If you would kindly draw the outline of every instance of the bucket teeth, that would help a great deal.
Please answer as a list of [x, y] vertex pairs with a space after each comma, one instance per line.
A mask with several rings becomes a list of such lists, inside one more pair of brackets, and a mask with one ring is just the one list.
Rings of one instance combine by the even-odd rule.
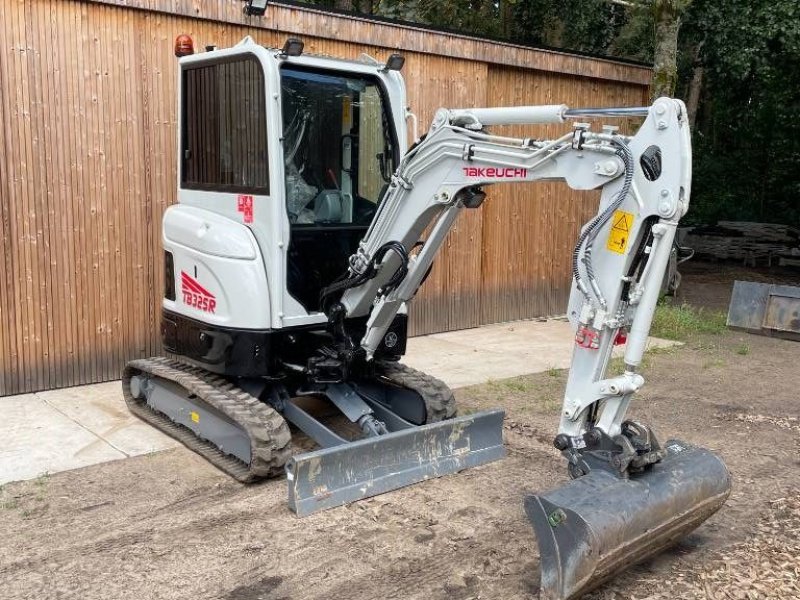
[[566, 600], [579, 597], [618, 573], [674, 544], [701, 524], [722, 507], [730, 492], [730, 476], [723, 462], [710, 451], [675, 440], [665, 443], [666, 457], [659, 463], [628, 479], [597, 469], [545, 494], [525, 497], [525, 511], [534, 528], [539, 547], [541, 567], [540, 599], [546, 600]]

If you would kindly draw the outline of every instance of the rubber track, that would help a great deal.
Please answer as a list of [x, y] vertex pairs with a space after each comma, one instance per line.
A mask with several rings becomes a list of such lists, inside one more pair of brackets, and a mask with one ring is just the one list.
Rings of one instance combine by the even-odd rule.
[[376, 365], [376, 372], [382, 377], [398, 386], [414, 390], [421, 395], [425, 403], [427, 415], [426, 423], [432, 423], [455, 417], [457, 410], [455, 398], [451, 389], [443, 382], [437, 378], [397, 362], [381, 362]]
[[[125, 367], [122, 378], [123, 394], [129, 410], [136, 416], [179, 441], [188, 448], [198, 453], [227, 474], [244, 483], [283, 474], [283, 468], [291, 454], [289, 428], [283, 417], [272, 408], [226, 380], [201, 369], [168, 358], [157, 357], [131, 361]], [[147, 373], [159, 378], [174, 382], [220, 412], [248, 434], [251, 444], [251, 461], [249, 465], [238, 459], [221, 451], [215, 444], [197, 437], [189, 428], [174, 422], [163, 414], [149, 407], [144, 400], [134, 398], [130, 390], [130, 378], [139, 373]]]

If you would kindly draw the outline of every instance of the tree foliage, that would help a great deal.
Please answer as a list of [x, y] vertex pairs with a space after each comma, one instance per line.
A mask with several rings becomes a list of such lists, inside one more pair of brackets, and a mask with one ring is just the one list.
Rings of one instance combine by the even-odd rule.
[[[473, 35], [504, 39], [518, 43], [557, 48], [656, 63], [655, 89], [675, 89], [676, 95], [689, 101], [694, 124], [694, 160], [693, 206], [687, 218], [694, 222], [712, 222], [719, 219], [754, 220], [800, 224], [800, 41], [800, 3], [794, 0], [320, 0], [314, 4], [427, 24]], [[680, 25], [677, 49], [657, 45], [673, 32], [672, 26]], [[672, 56], [667, 56], [664, 70], [660, 68], [663, 53], [677, 55], [678, 73], [670, 72]]]
[[[700, 67], [705, 71], [694, 136], [695, 155], [694, 200], [693, 212], [697, 220], [708, 221], [725, 218], [800, 224], [800, 89], [800, 7], [795, 0], [696, 0], [687, 18], [682, 37], [682, 95], [687, 95], [693, 69]], [[699, 63], [691, 65], [692, 50], [700, 48]]]

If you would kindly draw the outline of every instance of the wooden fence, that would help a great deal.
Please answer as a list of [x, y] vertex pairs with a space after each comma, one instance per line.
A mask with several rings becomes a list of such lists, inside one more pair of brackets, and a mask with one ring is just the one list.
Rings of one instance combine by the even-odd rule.
[[[306, 51], [355, 58], [363, 51], [381, 59], [398, 48], [408, 58], [404, 71], [411, 103], [424, 129], [437, 107], [562, 102], [572, 105], [637, 105], [646, 101], [650, 70], [639, 66], [515, 46], [405, 26], [346, 17], [293, 6], [271, 5], [262, 19], [244, 17], [239, 0], [202, 1], [174, 0], [0, 0], [0, 309], [0, 395], [115, 379], [126, 359], [159, 353], [158, 321], [162, 282], [160, 223], [162, 212], [175, 199], [176, 62], [171, 50], [177, 33], [192, 34], [197, 47], [232, 45], [248, 34], [264, 45], [280, 46], [287, 35], [300, 35], [306, 43]], [[580, 225], [595, 209], [597, 194], [578, 194], [554, 183], [511, 187], [496, 186], [481, 211], [469, 211], [448, 239], [445, 252], [412, 308], [412, 331], [418, 334], [563, 312], [569, 287], [568, 255]]]

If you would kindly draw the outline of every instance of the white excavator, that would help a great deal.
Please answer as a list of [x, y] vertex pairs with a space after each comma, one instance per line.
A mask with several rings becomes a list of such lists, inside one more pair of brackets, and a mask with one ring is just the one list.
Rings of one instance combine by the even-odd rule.
[[[132, 360], [123, 372], [123, 391], [131, 412], [176, 438], [242, 482], [286, 473], [290, 507], [300, 516], [502, 458], [502, 409], [457, 416], [453, 393], [441, 381], [399, 363], [406, 349], [407, 307], [428, 274], [440, 247], [462, 211], [479, 209], [491, 184], [559, 180], [575, 190], [602, 190], [599, 211], [582, 229], [572, 253], [573, 283], [567, 313], [575, 333], [574, 352], [554, 444], [563, 455], [570, 480], [558, 489], [528, 496], [523, 504], [537, 536], [541, 560], [541, 598], [576, 598], [614, 574], [674, 543], [719, 509], [730, 492], [730, 477], [723, 462], [709, 451], [675, 439], [662, 443], [648, 425], [626, 418], [631, 399], [645, 382], [639, 369], [679, 220], [689, 208], [692, 151], [685, 108], [679, 100], [662, 98], [645, 108], [574, 109], [559, 105], [438, 110], [427, 133], [407, 148], [408, 122], [417, 123], [407, 108], [401, 56], [393, 53], [384, 64], [369, 57], [348, 61], [304, 54], [302, 41], [291, 37], [281, 49], [265, 48], [248, 37], [234, 47], [195, 53], [188, 35], [175, 40], [180, 69], [178, 203], [167, 210], [163, 220], [165, 279], [161, 328], [166, 357]], [[574, 124], [557, 139], [514, 138], [491, 133], [494, 126], [568, 123]], [[641, 124], [634, 136], [624, 135], [611, 125], [594, 132], [584, 121], [596, 118], [638, 118]], [[624, 370], [616, 375], [607, 372], [613, 347], [624, 343]], [[302, 443], [320, 448], [292, 452], [290, 423]]]

